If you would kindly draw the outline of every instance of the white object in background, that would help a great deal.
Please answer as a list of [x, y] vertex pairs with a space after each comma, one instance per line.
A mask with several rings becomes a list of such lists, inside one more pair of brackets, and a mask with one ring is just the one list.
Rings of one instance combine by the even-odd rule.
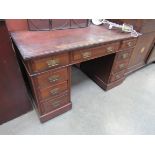
[[109, 21], [105, 19], [92, 19], [92, 23], [95, 25], [99, 25], [103, 24], [108, 26], [108, 29], [120, 29], [121, 31], [130, 33], [132, 37], [137, 37], [142, 34], [140, 33], [138, 33], [138, 32], [134, 30], [132, 25], [126, 24], [125, 23], [122, 25], [117, 24]]
[[103, 19], [92, 19], [92, 23], [95, 25], [99, 25], [104, 24], [102, 23]]

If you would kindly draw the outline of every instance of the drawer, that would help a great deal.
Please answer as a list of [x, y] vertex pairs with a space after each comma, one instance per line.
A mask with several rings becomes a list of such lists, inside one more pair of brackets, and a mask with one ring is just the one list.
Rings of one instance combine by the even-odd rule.
[[130, 59], [130, 55], [131, 55], [133, 49], [128, 49], [130, 50], [124, 51], [117, 53], [117, 59], [116, 57], [117, 61], [125, 60], [129, 60]]
[[62, 83], [54, 86], [53, 87], [49, 87], [45, 89], [42, 89], [38, 90], [38, 94], [40, 102], [42, 100], [43, 100], [56, 97], [60, 95], [62, 95], [60, 94], [68, 90], [68, 82], [66, 81]]
[[67, 81], [68, 79], [68, 68], [62, 68], [57, 70], [51, 71], [49, 71], [45, 73], [43, 73], [40, 75], [34, 77], [33, 76], [36, 87], [40, 88], [40, 89], [52, 86], [56, 84], [60, 83], [64, 81]]
[[67, 105], [69, 102], [69, 96], [67, 95], [63, 96], [62, 96], [58, 98], [50, 100], [51, 101], [45, 102], [43, 103], [42, 106], [43, 113], [47, 113], [62, 107], [63, 106]]
[[51, 56], [47, 58], [43, 58], [35, 60], [32, 60], [31, 64], [29, 65], [31, 66], [29, 66], [33, 73], [34, 72], [38, 72], [43, 71], [45, 70], [54, 68], [67, 65], [69, 64], [69, 54], [67, 53], [63, 54], [61, 54], [53, 56]]
[[112, 82], [116, 81], [124, 77], [125, 70], [124, 70], [120, 72], [115, 74], [111, 74], [110, 79], [109, 81]]
[[124, 61], [119, 61], [115, 62], [113, 67], [112, 72], [115, 73], [123, 70], [127, 68], [128, 66], [128, 62], [130, 61], [126, 60]]
[[122, 41], [122, 43], [120, 49], [123, 50], [121, 49], [126, 49], [134, 47], [136, 44], [136, 40], [138, 39], [129, 39], [131, 40], [126, 40]]
[[90, 59], [99, 57], [113, 53], [115, 53], [118, 49], [120, 44], [118, 41], [117, 43], [113, 43], [105, 45], [103, 45], [98, 47], [82, 50], [76, 51], [72, 53], [72, 62], [78, 62], [88, 60]]

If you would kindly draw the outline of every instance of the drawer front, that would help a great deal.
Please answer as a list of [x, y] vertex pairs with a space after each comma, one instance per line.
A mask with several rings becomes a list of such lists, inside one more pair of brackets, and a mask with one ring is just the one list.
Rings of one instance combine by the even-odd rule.
[[131, 49], [129, 50], [117, 53], [117, 59], [116, 57], [117, 61], [120, 61], [129, 60], [133, 49]]
[[109, 44], [105, 45], [101, 45], [103, 46], [88, 49], [76, 51], [72, 53], [72, 62], [78, 62], [88, 60], [90, 59], [99, 57], [113, 53], [116, 53], [117, 49], [118, 50], [120, 43], [118, 42], [116, 43]]
[[112, 82], [116, 81], [124, 77], [125, 70], [122, 71], [118, 73], [114, 74], [113, 73], [110, 77], [110, 80], [108, 81]]
[[114, 73], [121, 71], [127, 68], [128, 66], [128, 60], [126, 61], [119, 61], [114, 64], [112, 71]]
[[68, 87], [68, 82], [66, 81], [60, 84], [56, 85], [55, 86], [44, 89], [38, 90], [39, 98], [40, 101], [47, 99], [56, 97], [60, 95], [62, 95], [60, 94], [66, 91], [67, 91]]
[[136, 40], [138, 39], [131, 39], [129, 40], [124, 40], [121, 45], [120, 49], [123, 50], [121, 49], [126, 49], [134, 47], [136, 44]]
[[40, 89], [52, 86], [61, 82], [69, 80], [68, 79], [68, 69], [66, 68], [62, 68], [54, 71], [49, 71], [40, 75], [39, 75], [35, 77], [34, 78], [34, 82], [35, 80], [36, 87], [40, 88]]
[[43, 113], [47, 113], [62, 107], [63, 106], [64, 106], [69, 103], [69, 97], [70, 96], [66, 95], [49, 101], [48, 102], [44, 102], [42, 105], [42, 107]]
[[66, 65], [70, 64], [69, 63], [69, 57], [68, 53], [64, 53], [66, 54], [60, 54], [55, 56], [47, 57], [49, 58], [44, 58], [36, 60], [32, 60], [31, 64], [30, 65], [32, 72], [38, 72], [43, 71], [45, 70], [54, 68]]

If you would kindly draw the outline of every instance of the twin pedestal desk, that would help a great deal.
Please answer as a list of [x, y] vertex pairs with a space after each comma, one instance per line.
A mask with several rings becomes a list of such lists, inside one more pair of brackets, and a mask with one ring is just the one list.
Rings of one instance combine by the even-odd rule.
[[26, 71], [27, 77], [28, 77], [32, 92], [35, 106], [38, 112], [41, 122], [44, 122], [61, 114], [71, 109], [72, 108], [71, 99], [71, 66], [75, 64], [80, 64], [80, 69], [84, 72], [102, 88], [106, 90], [110, 89], [122, 83], [125, 78], [125, 72], [128, 66], [128, 63], [134, 47], [136, 43], [137, 38], [133, 38], [127, 33], [123, 33], [116, 30], [109, 30], [101, 26], [97, 26], [91, 25], [87, 28], [75, 29], [62, 30], [48, 31], [25, 31], [15, 32], [11, 34], [16, 49], [20, 59]]

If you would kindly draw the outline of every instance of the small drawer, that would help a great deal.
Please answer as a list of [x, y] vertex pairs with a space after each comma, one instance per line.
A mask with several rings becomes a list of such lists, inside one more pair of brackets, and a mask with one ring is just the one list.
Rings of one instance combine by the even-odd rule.
[[113, 67], [112, 72], [115, 73], [123, 70], [127, 68], [128, 64], [129, 61], [127, 60], [125, 61], [121, 61], [115, 62], [114, 66]]
[[66, 81], [60, 84], [56, 85], [55, 86], [44, 89], [38, 90], [39, 98], [40, 101], [43, 100], [56, 97], [60, 95], [62, 95], [60, 94], [68, 90], [68, 82]]
[[43, 58], [35, 60], [32, 60], [31, 65], [30, 63], [30, 67], [32, 71], [33, 72], [38, 72], [43, 71], [45, 70], [54, 68], [67, 65], [69, 64], [69, 57], [68, 53], [64, 53], [66, 54], [61, 54], [53, 56], [47, 58]]
[[52, 86], [61, 82], [69, 80], [68, 79], [68, 68], [62, 68], [57, 70], [51, 71], [49, 71], [45, 73], [43, 73], [40, 75], [34, 77], [34, 79], [36, 87], [38, 87], [40, 89]]
[[131, 39], [129, 40], [124, 40], [121, 45], [120, 49], [123, 50], [121, 49], [126, 49], [134, 47], [136, 44], [136, 40], [138, 39]]
[[128, 49], [130, 50], [124, 51], [117, 53], [117, 59], [116, 57], [117, 61], [126, 60], [128, 60], [129, 59], [133, 49]]
[[113, 73], [110, 77], [110, 80], [108, 81], [112, 82], [116, 81], [124, 77], [125, 70], [122, 71], [118, 73], [114, 74]]
[[113, 43], [105, 45], [106, 56], [108, 54], [119, 52], [118, 51], [120, 45], [120, 42], [115, 42], [117, 43]]
[[72, 53], [72, 62], [82, 61], [90, 59], [94, 58], [93, 57], [93, 49], [85, 49], [87, 50], [82, 50], [76, 51]]
[[67, 105], [69, 102], [69, 96], [67, 95], [63, 96], [62, 96], [58, 98], [50, 100], [50, 101], [42, 103], [42, 107], [43, 113], [47, 113], [62, 107], [63, 106]]
[[118, 41], [117, 43], [113, 43], [105, 45], [102, 45], [98, 47], [88, 49], [76, 51], [72, 53], [72, 62], [78, 62], [88, 60], [90, 59], [99, 57], [113, 53], [116, 53], [119, 47], [120, 43]]

